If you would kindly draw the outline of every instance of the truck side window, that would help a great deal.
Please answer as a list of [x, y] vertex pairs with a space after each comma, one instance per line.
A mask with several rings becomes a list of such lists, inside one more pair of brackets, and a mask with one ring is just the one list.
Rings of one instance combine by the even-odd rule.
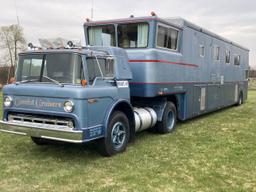
[[96, 77], [102, 77], [101, 75], [101, 71], [103, 75], [103, 78], [114, 78], [114, 63], [112, 62], [106, 62], [108, 61], [104, 58], [97, 58], [100, 66], [100, 69], [97, 62], [97, 61], [95, 57], [89, 57], [91, 58], [87, 58], [87, 66], [88, 72], [89, 84], [93, 84], [94, 81]]
[[167, 48], [173, 50], [177, 50], [178, 42], [178, 37], [179, 33], [178, 30], [172, 29], [174, 28], [169, 28], [161, 26], [158, 26], [157, 42], [157, 46], [160, 47]]
[[22, 72], [22, 80], [27, 80], [37, 78], [40, 76], [42, 63], [43, 62], [43, 58], [32, 58], [30, 59], [24, 59], [23, 63]]

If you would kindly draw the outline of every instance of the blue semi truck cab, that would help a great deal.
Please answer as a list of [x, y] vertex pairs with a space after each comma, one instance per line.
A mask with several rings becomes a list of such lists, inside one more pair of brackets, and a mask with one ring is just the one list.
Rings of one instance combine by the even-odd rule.
[[[3, 90], [3, 119], [0, 123], [0, 130], [3, 132], [16, 134], [30, 136], [36, 144], [45, 144], [50, 140], [61, 141], [75, 143], [81, 143], [93, 140], [97, 140], [103, 154], [109, 156], [122, 151], [126, 148], [128, 142], [134, 138], [135, 130], [135, 109], [137, 119], [140, 118], [140, 108], [133, 109], [131, 102], [129, 85], [128, 81], [132, 79], [132, 73], [128, 64], [128, 60], [126, 52], [122, 48], [106, 47], [92, 47], [81, 49], [55, 49], [31, 51], [19, 54], [19, 62], [16, 74], [16, 82], [5, 86]], [[149, 108], [143, 113], [149, 121], [148, 125], [141, 125], [140, 119], [137, 123], [137, 130], [147, 127], [152, 127], [156, 122], [156, 115], [153, 109]]]

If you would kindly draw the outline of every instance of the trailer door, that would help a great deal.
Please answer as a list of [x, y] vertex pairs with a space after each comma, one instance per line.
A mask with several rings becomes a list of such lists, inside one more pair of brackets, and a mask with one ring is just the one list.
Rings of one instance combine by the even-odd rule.
[[193, 114], [196, 115], [203, 113], [206, 109], [206, 87], [203, 85], [198, 85], [194, 86], [194, 95], [193, 110]]

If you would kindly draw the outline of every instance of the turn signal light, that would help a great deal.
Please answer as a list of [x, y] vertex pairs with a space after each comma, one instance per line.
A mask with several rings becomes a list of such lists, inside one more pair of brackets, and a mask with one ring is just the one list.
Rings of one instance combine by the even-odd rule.
[[153, 10], [151, 13], [151, 16], [157, 16], [155, 12]]
[[16, 81], [15, 77], [11, 77], [10, 80], [11, 85], [12, 84], [16, 82]]
[[81, 79], [81, 83], [84, 88], [87, 84], [87, 80], [83, 79], [82, 81]]

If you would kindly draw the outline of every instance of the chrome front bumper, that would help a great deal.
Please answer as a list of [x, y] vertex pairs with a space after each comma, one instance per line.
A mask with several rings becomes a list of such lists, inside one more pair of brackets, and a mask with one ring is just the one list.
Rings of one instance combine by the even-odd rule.
[[15, 134], [27, 136], [36, 137], [47, 139], [72, 143], [83, 143], [83, 131], [78, 131], [70, 129], [65, 128], [61, 126], [51, 125], [45, 125], [37, 123], [23, 122], [17, 122], [13, 121], [13, 122], [0, 121], [0, 131], [2, 132]]

